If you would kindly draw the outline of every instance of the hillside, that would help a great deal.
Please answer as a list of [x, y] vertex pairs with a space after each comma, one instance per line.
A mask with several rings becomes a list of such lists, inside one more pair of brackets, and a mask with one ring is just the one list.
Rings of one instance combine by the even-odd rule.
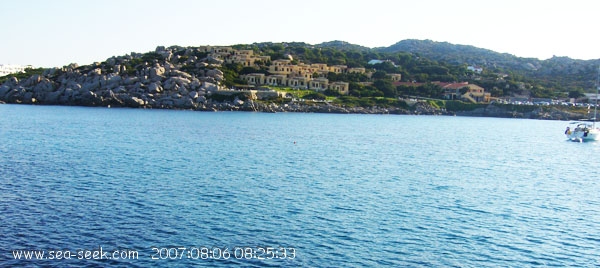
[[429, 40], [416, 40], [412, 39], [400, 41], [392, 46], [372, 49], [376, 51], [388, 53], [407, 52], [441, 62], [458, 65], [464, 64], [481, 66], [492, 71], [520, 75], [526, 81], [532, 82], [553, 90], [566, 91], [577, 89], [581, 89], [592, 92], [597, 78], [600, 59], [592, 60], [578, 60], [565, 57], [555, 57], [545, 60], [541, 60], [534, 58], [522, 58], [506, 53], [500, 53], [490, 50], [467, 45], [458, 45], [445, 42], [437, 42]]
[[[81, 66], [71, 64], [61, 68], [31, 69], [24, 73], [0, 77], [0, 102], [53, 105], [110, 106], [205, 110], [274, 110], [273, 102], [290, 104], [284, 111], [327, 111], [350, 112], [349, 108], [378, 108], [369, 112], [389, 112], [392, 107], [395, 112], [438, 113], [428, 107], [416, 108], [403, 100], [416, 97], [439, 100], [448, 96], [440, 84], [459, 81], [479, 85], [496, 98], [523, 97], [565, 99], [572, 94], [583, 97], [583, 89], [592, 90], [597, 74], [597, 61], [584, 61], [558, 57], [546, 60], [526, 59], [469, 46], [429, 41], [406, 40], [386, 48], [368, 48], [341, 41], [335, 41], [312, 45], [300, 42], [239, 44], [231, 47], [157, 47], [155, 51], [112, 57], [102, 62]], [[314, 88], [300, 95], [294, 90], [283, 87], [280, 81], [273, 80], [267, 85], [280, 91], [282, 95], [266, 88], [267, 99], [229, 90], [233, 88], [250, 88], [257, 86], [245, 80], [248, 74], [270, 76], [273, 61], [284, 59], [291, 65], [338, 67], [362, 71], [358, 72], [346, 72], [316, 69], [304, 74], [306, 79], [324, 79], [331, 83], [341, 82], [347, 84], [345, 93], [324, 87]], [[486, 104], [466, 105], [442, 101], [432, 106], [441, 111], [460, 111], [477, 108]], [[328, 100], [327, 105], [319, 108], [311, 101], [293, 101], [304, 98], [318, 101]], [[479, 73], [468, 69], [469, 64], [483, 67], [483, 72]], [[372, 59], [378, 59], [380, 63], [370, 64]]]
[[481, 66], [486, 68], [499, 69], [518, 71], [527, 71], [539, 69], [541, 66], [540, 60], [531, 58], [520, 58], [510, 54], [504, 53], [500, 53], [490, 50], [467, 45], [459, 45], [446, 42], [437, 42], [429, 40], [418, 40], [411, 39], [404, 40], [385, 48], [376, 48], [373, 50], [389, 53], [408, 52], [438, 61], [459, 65], [464, 64]]
[[370, 48], [358, 45], [353, 44], [343, 41], [336, 40], [334, 41], [326, 42], [316, 45], [315, 46], [315, 47], [326, 48], [331, 48], [340, 50], [351, 51], [359, 51], [366, 52], [371, 50]]

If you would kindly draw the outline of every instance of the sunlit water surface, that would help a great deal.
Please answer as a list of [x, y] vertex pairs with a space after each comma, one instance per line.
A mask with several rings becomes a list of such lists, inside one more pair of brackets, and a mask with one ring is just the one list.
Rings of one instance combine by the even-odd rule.
[[[183, 111], [8, 105], [0, 106], [0, 266], [135, 266], [139, 267], [238, 266], [253, 267], [276, 266], [336, 267], [507, 266], [600, 266], [600, 174], [597, 167], [600, 143], [575, 143], [566, 141], [562, 133], [568, 122], [488, 118], [380, 115], [220, 112], [214, 113]], [[73, 258], [68, 260], [15, 260], [13, 250], [58, 250], [99, 249], [135, 249], [140, 253], [137, 260], [90, 260]], [[152, 259], [156, 252], [152, 247], [163, 248], [192, 247], [228, 248], [232, 254], [228, 259], [212, 260], [189, 254], [175, 259]], [[267, 247], [295, 249], [295, 258], [261, 260], [234, 256], [235, 247]]]

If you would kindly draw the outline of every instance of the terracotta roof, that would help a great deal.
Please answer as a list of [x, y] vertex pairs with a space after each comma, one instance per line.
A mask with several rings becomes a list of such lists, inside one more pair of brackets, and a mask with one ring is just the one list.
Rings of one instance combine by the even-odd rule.
[[391, 83], [395, 86], [412, 86], [416, 87], [424, 85], [426, 83], [407, 82], [403, 82], [398, 81]]
[[461, 82], [463, 83], [448, 83], [444, 85], [439, 84], [445, 89], [458, 89], [469, 86], [470, 85], [466, 82]]

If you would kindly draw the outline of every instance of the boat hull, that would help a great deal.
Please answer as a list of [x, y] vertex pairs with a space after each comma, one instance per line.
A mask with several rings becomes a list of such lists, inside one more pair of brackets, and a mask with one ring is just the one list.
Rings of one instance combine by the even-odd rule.
[[587, 142], [600, 140], [600, 129], [595, 128], [597, 129], [581, 130], [575, 130], [571, 132], [566, 134], [567, 138], [572, 141], [581, 142]]

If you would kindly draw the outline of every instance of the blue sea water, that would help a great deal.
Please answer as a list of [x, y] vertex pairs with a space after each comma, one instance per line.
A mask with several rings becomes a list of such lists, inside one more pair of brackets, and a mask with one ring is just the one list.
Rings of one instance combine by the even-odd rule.
[[[600, 266], [600, 173], [597, 167], [600, 143], [567, 143], [563, 134], [567, 122], [512, 119], [433, 116], [309, 114], [291, 113], [207, 112], [14, 105], [0, 105], [0, 266], [110, 267], [190, 267], [467, 267]], [[37, 260], [15, 259], [14, 250], [98, 250], [138, 250], [139, 257], [133, 260], [60, 258]], [[234, 251], [241, 248], [287, 248], [289, 253], [284, 259], [257, 259], [265, 254], [243, 256]], [[203, 247], [227, 249], [232, 255], [215, 260], [198, 254]], [[174, 257], [175, 248], [187, 247], [187, 255]]]

